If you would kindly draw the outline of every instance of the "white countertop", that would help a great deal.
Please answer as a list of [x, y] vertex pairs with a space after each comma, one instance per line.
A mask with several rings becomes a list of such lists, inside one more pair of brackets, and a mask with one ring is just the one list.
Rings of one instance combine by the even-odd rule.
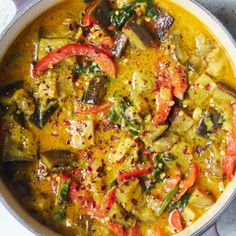
[[[235, 25], [236, 21], [236, 0], [198, 0], [198, 2], [201, 2], [217, 15], [223, 22], [227, 24], [227, 26], [236, 37], [236, 29]], [[0, 203], [0, 235], [5, 236], [32, 236], [34, 235], [21, 225]], [[236, 199], [224, 214], [220, 218], [217, 223], [217, 228], [221, 236], [231, 236], [236, 235], [236, 225], [235, 221], [236, 211]], [[11, 20], [14, 16], [16, 11], [14, 5], [11, 0], [0, 0], [0, 34], [6, 26]]]

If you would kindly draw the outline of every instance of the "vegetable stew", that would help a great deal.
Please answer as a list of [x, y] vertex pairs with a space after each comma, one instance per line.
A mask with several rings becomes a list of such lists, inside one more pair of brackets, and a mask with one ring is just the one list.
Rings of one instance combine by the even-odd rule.
[[16, 197], [30, 214], [62, 235], [103, 235], [132, 236], [147, 235], [162, 236], [177, 233], [189, 226], [213, 206], [235, 174], [236, 160], [236, 79], [231, 63], [224, 49], [205, 26], [183, 9], [168, 0], [119, 0], [115, 1], [105, 0], [86, 1], [78, 0], [65, 0], [43, 14], [31, 23], [18, 37], [9, 49], [0, 65], [1, 165], [1, 172], [5, 181]]

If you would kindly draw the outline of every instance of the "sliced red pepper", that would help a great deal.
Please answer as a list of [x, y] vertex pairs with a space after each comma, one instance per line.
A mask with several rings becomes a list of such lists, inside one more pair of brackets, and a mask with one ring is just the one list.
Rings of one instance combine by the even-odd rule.
[[159, 227], [156, 227], [156, 229], [155, 236], [165, 236], [166, 235], [163, 229]]
[[149, 168], [145, 168], [143, 169], [138, 170], [134, 170], [123, 172], [121, 172], [118, 176], [118, 182], [123, 182], [127, 180], [142, 176], [144, 176], [150, 173], [151, 171], [151, 169]]
[[114, 40], [110, 37], [108, 37], [110, 36], [106, 37], [103, 39], [101, 41], [98, 46], [100, 47], [98, 48], [100, 48], [108, 54], [110, 55], [110, 52], [114, 44]]
[[113, 232], [115, 236], [126, 236], [126, 234], [125, 230], [123, 226], [112, 222], [110, 220], [107, 224], [108, 228]]
[[66, 182], [70, 177], [68, 173], [61, 173], [60, 175], [62, 182]]
[[90, 14], [86, 12], [84, 16], [82, 17], [81, 22], [82, 26], [84, 27], [88, 27], [96, 23], [96, 21], [89, 15]]
[[188, 86], [187, 82], [187, 78], [185, 74], [184, 68], [182, 66], [178, 66], [178, 67], [174, 69], [174, 73], [172, 78], [172, 82], [173, 92], [174, 96], [181, 100], [183, 100], [184, 96], [185, 91], [186, 92]]
[[167, 186], [171, 189], [172, 189], [176, 188], [181, 179], [181, 178], [180, 174], [178, 174], [176, 175], [171, 177], [167, 179], [166, 180], [165, 182]]
[[76, 44], [68, 44], [50, 53], [37, 62], [33, 70], [33, 76], [36, 77], [41, 75], [45, 72], [50, 68], [64, 59], [68, 57], [75, 56], [86, 56], [92, 58], [99, 65], [102, 70], [110, 76], [115, 76], [116, 74], [116, 68], [114, 63], [110, 57], [108, 55], [97, 48], [93, 46], [86, 44], [78, 43]]
[[178, 232], [183, 230], [182, 220], [181, 219], [181, 215], [178, 209], [174, 209], [169, 215], [168, 221], [170, 226], [175, 230], [178, 231]]
[[232, 105], [233, 111], [233, 129], [229, 132], [227, 133], [226, 137], [227, 141], [225, 159], [223, 163], [223, 166], [222, 171], [224, 175], [226, 175], [228, 181], [231, 181], [234, 176], [235, 172], [236, 162], [236, 102], [232, 102], [231, 107]]
[[96, 23], [98, 23], [98, 22], [94, 20], [90, 14], [90, 13], [94, 6], [94, 4], [92, 4], [87, 8], [86, 9], [83, 16], [81, 20], [81, 23], [83, 27], [88, 27]]
[[[151, 125], [153, 126], [157, 126], [165, 122], [171, 110], [171, 108], [174, 104], [174, 102], [172, 100], [172, 95], [171, 91], [167, 88], [164, 87], [160, 89], [160, 91], [157, 96], [157, 109], [155, 115], [152, 120]], [[161, 95], [164, 94], [166, 95]]]
[[129, 236], [141, 236], [140, 227], [136, 224], [134, 227], [126, 229], [126, 233], [127, 231], [126, 235]]
[[106, 212], [111, 209], [112, 205], [115, 203], [116, 199], [116, 193], [117, 187], [112, 188], [109, 192], [108, 191], [107, 198], [105, 200], [104, 205], [103, 203], [103, 208], [105, 211]]
[[177, 201], [192, 187], [197, 179], [197, 178], [199, 175], [200, 170], [199, 166], [195, 163], [191, 163], [193, 164], [190, 164], [189, 172], [189, 176], [183, 181], [183, 187], [179, 192], [175, 199], [173, 200]]
[[172, 69], [168, 69], [165, 65], [160, 62], [159, 61], [155, 74], [158, 78], [157, 85], [155, 89], [156, 92], [158, 93], [156, 103], [157, 101], [157, 110], [154, 117], [152, 121], [152, 126], [157, 126], [165, 122], [171, 110], [171, 108], [174, 104], [173, 97], [174, 96], [181, 100], [183, 99], [185, 91], [187, 90], [187, 78], [185, 74], [184, 68], [181, 66], [175, 67], [175, 68], [171, 70], [174, 72], [168, 71]]
[[81, 109], [77, 110], [77, 114], [80, 115], [80, 114], [87, 115], [97, 114], [103, 112], [107, 111], [111, 106], [111, 102], [108, 101], [103, 103], [102, 104], [89, 107], [82, 107]]

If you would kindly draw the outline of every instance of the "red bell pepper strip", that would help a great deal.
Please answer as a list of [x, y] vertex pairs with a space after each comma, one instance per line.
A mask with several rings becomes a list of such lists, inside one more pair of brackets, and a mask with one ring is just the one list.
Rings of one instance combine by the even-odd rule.
[[133, 170], [125, 172], [121, 172], [118, 176], [117, 180], [119, 181], [117, 182], [123, 182], [127, 180], [142, 176], [149, 174], [151, 171], [151, 169], [149, 168], [146, 168], [138, 170]]
[[86, 10], [85, 9], [84, 14], [81, 20], [81, 23], [83, 27], [88, 27], [94, 24], [97, 24], [98, 22], [94, 20], [90, 14], [91, 14], [91, 10], [94, 8], [94, 4], [90, 4], [92, 5], [89, 5], [88, 9], [87, 7]]
[[115, 236], [126, 236], [126, 234], [125, 230], [123, 226], [112, 222], [110, 220], [107, 224], [108, 228], [113, 232]]
[[193, 164], [190, 164], [189, 173], [190, 173], [188, 177], [183, 181], [183, 187], [179, 192], [177, 196], [176, 196], [174, 200], [177, 201], [193, 186], [199, 174], [200, 170], [199, 166], [195, 163], [191, 163]]
[[169, 215], [168, 221], [170, 226], [175, 230], [178, 231], [178, 232], [183, 230], [182, 220], [181, 219], [181, 215], [178, 209], [174, 209]]
[[159, 61], [155, 74], [158, 78], [157, 83], [155, 90], [158, 93], [156, 103], [157, 101], [157, 109], [151, 124], [153, 125], [151, 126], [157, 126], [165, 122], [171, 110], [171, 108], [174, 104], [173, 97], [174, 96], [181, 100], [183, 99], [185, 91], [187, 90], [187, 78], [185, 74], [184, 68], [181, 66], [176, 67], [172, 69], [172, 71], [160, 62]]
[[141, 236], [141, 234], [139, 226], [136, 224], [134, 227], [126, 229], [127, 233], [125, 234], [128, 236]]
[[182, 66], [178, 66], [178, 67], [174, 69], [174, 73], [172, 78], [172, 82], [173, 92], [174, 96], [181, 100], [183, 100], [185, 91], [186, 91], [188, 86], [187, 81], [187, 80], [184, 69]]
[[222, 171], [224, 175], [226, 175], [228, 181], [231, 181], [235, 173], [236, 161], [236, 102], [232, 102], [231, 105], [233, 109], [233, 129], [229, 132], [228, 132], [226, 136], [227, 140], [225, 159], [224, 159]]
[[111, 102], [108, 101], [103, 103], [102, 104], [89, 107], [82, 107], [81, 109], [77, 110], [77, 114], [80, 115], [89, 115], [96, 114], [107, 111], [111, 106]]
[[176, 188], [181, 179], [181, 178], [180, 174], [178, 174], [176, 175], [171, 177], [167, 179], [166, 180], [165, 182], [167, 186], [171, 189], [172, 189]]
[[[171, 100], [173, 99], [171, 91], [167, 88], [161, 88], [160, 91], [157, 96], [157, 109], [155, 114], [152, 120], [151, 125], [153, 126], [157, 126], [165, 122], [171, 110], [171, 108], [174, 104], [175, 103]], [[163, 96], [162, 94], [163, 92]]]
[[156, 227], [156, 229], [155, 236], [165, 236], [166, 235], [163, 229], [162, 229], [158, 227]]
[[45, 72], [50, 68], [64, 59], [68, 57], [75, 56], [86, 56], [92, 58], [99, 65], [102, 70], [110, 76], [115, 76], [116, 74], [116, 68], [114, 63], [110, 57], [108, 55], [97, 48], [87, 44], [78, 43], [74, 44], [68, 44], [50, 53], [37, 62], [33, 70], [33, 76], [36, 77], [41, 75]]
[[115, 187], [113, 188], [109, 191], [106, 199], [105, 200], [104, 205], [103, 203], [103, 208], [105, 211], [106, 212], [111, 209], [112, 205], [115, 203], [116, 199], [116, 193], [117, 187]]

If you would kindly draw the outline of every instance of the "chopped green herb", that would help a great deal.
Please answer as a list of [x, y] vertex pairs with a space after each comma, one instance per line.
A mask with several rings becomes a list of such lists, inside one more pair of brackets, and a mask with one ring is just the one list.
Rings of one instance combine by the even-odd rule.
[[66, 216], [65, 210], [61, 208], [62, 209], [58, 209], [56, 212], [54, 217], [56, 221], [59, 221], [57, 222], [64, 220]]
[[139, 132], [135, 130], [131, 129], [128, 130], [130, 134], [134, 136], [138, 136], [139, 134]]
[[64, 183], [62, 184], [60, 194], [60, 199], [62, 202], [62, 200], [66, 201], [67, 199], [68, 191], [70, 186], [71, 180], [70, 179], [68, 180]]
[[75, 66], [74, 71], [77, 75], [81, 75], [81, 74], [85, 73], [85, 67], [81, 64], [79, 64]]
[[178, 189], [178, 187], [176, 187], [176, 188], [170, 191], [169, 192], [164, 199], [158, 210], [157, 215], [158, 216], [160, 216], [164, 211], [169, 204], [171, 200], [174, 196], [176, 193]]
[[93, 63], [89, 65], [88, 68], [88, 72], [91, 73], [96, 73], [101, 72], [101, 71], [100, 67], [96, 64], [94, 65]]
[[118, 185], [117, 179], [116, 179], [112, 181], [110, 185], [111, 188], [117, 185]]
[[119, 120], [119, 116], [116, 111], [114, 107], [113, 107], [109, 116], [109, 120], [112, 122], [115, 122]]
[[152, 173], [152, 178], [150, 183], [146, 184], [146, 191], [148, 194], [151, 190], [151, 189], [155, 187], [155, 186], [158, 182], [162, 182], [164, 179], [160, 177], [161, 173], [162, 173], [166, 170], [166, 166], [164, 162], [160, 156], [161, 155], [157, 155], [155, 158], [156, 166], [153, 168]]
[[167, 211], [170, 212], [174, 209], [180, 209], [178, 210], [183, 211], [188, 202], [191, 195], [191, 194], [192, 193], [188, 192], [177, 202], [172, 203], [168, 206]]

